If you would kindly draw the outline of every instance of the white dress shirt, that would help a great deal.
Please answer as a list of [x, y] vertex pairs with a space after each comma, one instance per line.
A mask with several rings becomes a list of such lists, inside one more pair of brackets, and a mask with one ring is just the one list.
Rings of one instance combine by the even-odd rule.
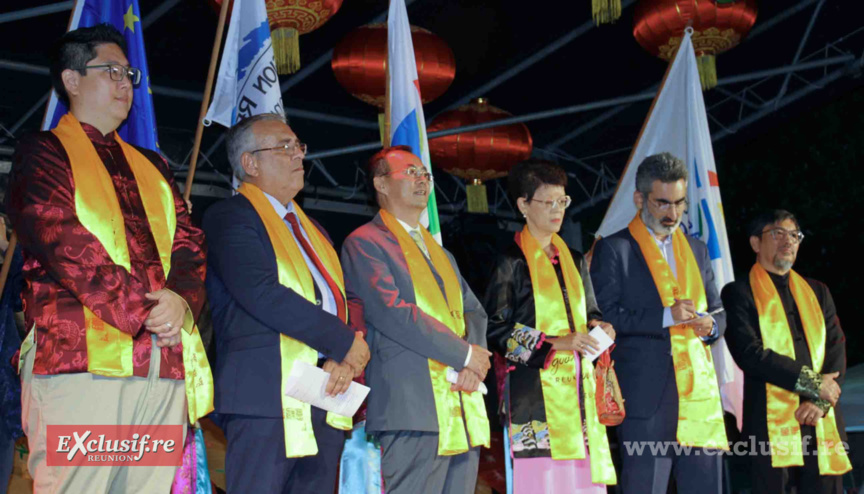
[[[646, 227], [660, 250], [661, 253], [669, 266], [673, 275], [677, 280], [677, 269], [673, 245], [673, 235], [669, 235], [663, 240], [659, 239], [647, 224]], [[674, 319], [671, 312], [671, 307], [665, 307], [663, 317], [663, 327], [667, 328], [675, 325]], [[717, 325], [715, 320], [711, 333], [705, 337], [700, 337], [704, 342], [715, 336], [717, 330]], [[705, 315], [702, 313], [696, 313], [700, 315]]]
[[[297, 239], [297, 234], [290, 223], [284, 219], [287, 213], [295, 213], [293, 202], [287, 207], [283, 205], [274, 197], [262, 191], [279, 216], [287, 226], [295, 241], [296, 242], [317, 287], [322, 299], [321, 301], [315, 301], [316, 305], [322, 305], [323, 310], [333, 315], [337, 315], [338, 313], [334, 296], [327, 282], [314, 263], [308, 256], [305, 249]], [[311, 245], [309, 237], [299, 222], [298, 216], [298, 225], [304, 238]], [[324, 355], [319, 352], [318, 357], [323, 359]]]

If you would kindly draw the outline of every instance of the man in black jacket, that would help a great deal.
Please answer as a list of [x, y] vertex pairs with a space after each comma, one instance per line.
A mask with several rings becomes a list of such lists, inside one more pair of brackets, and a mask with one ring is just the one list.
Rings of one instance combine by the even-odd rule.
[[794, 215], [781, 209], [760, 214], [750, 226], [750, 244], [756, 254], [756, 262], [748, 277], [727, 285], [722, 292], [723, 304], [727, 312], [726, 339], [733, 357], [745, 375], [744, 410], [744, 435], [751, 447], [753, 491], [763, 493], [785, 493], [788, 485], [797, 484], [798, 492], [832, 494], [843, 493], [841, 475], [851, 469], [842, 441], [846, 441], [843, 419], [837, 404], [846, 369], [845, 340], [831, 295], [826, 285], [818, 281], [803, 278], [791, 269], [804, 236]]

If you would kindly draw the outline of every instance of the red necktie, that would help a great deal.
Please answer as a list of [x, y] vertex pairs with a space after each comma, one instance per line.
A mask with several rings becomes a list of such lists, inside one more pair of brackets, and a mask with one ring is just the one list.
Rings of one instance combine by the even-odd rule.
[[342, 322], [347, 322], [344, 298], [339, 288], [326, 269], [311, 245], [307, 240], [303, 234], [296, 216], [293, 212], [288, 212], [284, 217], [292, 226], [295, 238], [299, 241], [308, 256], [313, 262], [318, 270], [324, 278], [334, 298], [337, 309], [337, 315]]

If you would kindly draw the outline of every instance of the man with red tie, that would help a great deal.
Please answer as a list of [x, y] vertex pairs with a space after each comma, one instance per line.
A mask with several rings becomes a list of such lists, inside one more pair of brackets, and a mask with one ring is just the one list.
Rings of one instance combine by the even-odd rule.
[[305, 214], [293, 199], [304, 185], [303, 159], [306, 148], [279, 114], [262, 114], [242, 120], [229, 131], [226, 144], [234, 175], [242, 182], [237, 195], [213, 206], [205, 213], [204, 228], [210, 246], [206, 286], [212, 310], [217, 352], [215, 373], [216, 411], [224, 415], [223, 428], [227, 436], [226, 475], [228, 492], [314, 493], [331, 491], [336, 483], [339, 458], [345, 439], [343, 430], [351, 430], [351, 418], [328, 413], [284, 395], [285, 381], [297, 361], [321, 366], [331, 375], [325, 392], [336, 395], [345, 392], [353, 377], [361, 373], [370, 356], [364, 338], [347, 327], [347, 308], [341, 266], [327, 236]]

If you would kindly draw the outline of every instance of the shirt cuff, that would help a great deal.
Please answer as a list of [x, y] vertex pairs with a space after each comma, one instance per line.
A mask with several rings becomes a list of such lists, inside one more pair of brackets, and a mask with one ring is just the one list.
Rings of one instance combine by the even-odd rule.
[[717, 337], [718, 331], [718, 326], [716, 321], [712, 316], [713, 326], [711, 332], [706, 336], [700, 338], [703, 342], [707, 342], [711, 341]]
[[671, 307], [665, 307], [663, 315], [663, 327], [668, 328], [674, 326], [675, 324], [671, 311]]
[[463, 367], [467, 367], [467, 366], [469, 363], [472, 355], [473, 349], [472, 345], [469, 344], [469, 350], [466, 357]]

